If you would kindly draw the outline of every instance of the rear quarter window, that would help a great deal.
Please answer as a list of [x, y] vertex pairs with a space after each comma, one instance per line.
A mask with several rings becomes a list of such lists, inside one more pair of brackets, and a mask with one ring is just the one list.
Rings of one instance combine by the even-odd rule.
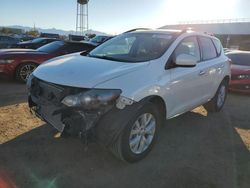
[[212, 59], [217, 57], [217, 53], [214, 45], [211, 39], [207, 37], [203, 37], [199, 36], [199, 42], [202, 54], [202, 59], [203, 61]]
[[216, 49], [218, 56], [220, 55], [222, 50], [222, 46], [219, 40], [215, 39], [212, 39]]

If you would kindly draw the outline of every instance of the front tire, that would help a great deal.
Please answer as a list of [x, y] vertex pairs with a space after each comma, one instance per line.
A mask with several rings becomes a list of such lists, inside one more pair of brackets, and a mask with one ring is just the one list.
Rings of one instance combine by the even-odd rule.
[[16, 70], [16, 78], [19, 82], [26, 83], [28, 76], [36, 69], [38, 65], [33, 63], [26, 63], [19, 65]]
[[228, 82], [225, 80], [223, 80], [218, 89], [215, 95], [208, 103], [204, 104], [205, 109], [209, 112], [219, 112], [223, 107], [225, 103], [227, 97], [228, 89]]
[[148, 102], [136, 112], [136, 113], [131, 119], [117, 139], [111, 147], [111, 151], [120, 159], [129, 162], [135, 162], [140, 160], [144, 158], [151, 150], [158, 136], [158, 132], [160, 127], [161, 122], [161, 118], [159, 115], [157, 107], [152, 103]]

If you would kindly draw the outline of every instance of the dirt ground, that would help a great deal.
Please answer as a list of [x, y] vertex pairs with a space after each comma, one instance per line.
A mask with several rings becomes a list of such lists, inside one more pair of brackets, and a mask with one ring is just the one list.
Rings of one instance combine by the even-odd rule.
[[138, 187], [191, 188], [250, 188], [250, 95], [229, 94], [225, 108], [220, 113], [209, 114], [201, 107], [176, 118], [167, 121], [165, 126], [161, 129], [160, 140], [147, 158], [135, 164], [128, 164], [118, 160], [95, 143], [91, 144], [85, 150], [83, 144], [79, 139], [73, 138], [63, 139], [55, 136], [56, 132], [52, 127], [39, 120], [30, 114], [26, 102], [26, 89], [24, 85], [1, 81], [0, 88], [0, 188], [5, 188], [6, 182], [12, 185], [11, 187], [30, 188], [51, 188], [106, 187], [110, 188], [121, 187]]

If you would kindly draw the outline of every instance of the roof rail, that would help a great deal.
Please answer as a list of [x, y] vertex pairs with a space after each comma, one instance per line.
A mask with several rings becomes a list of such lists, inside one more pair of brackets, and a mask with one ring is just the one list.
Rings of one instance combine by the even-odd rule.
[[152, 30], [149, 28], [134, 28], [136, 29], [132, 29], [124, 32], [122, 33], [127, 33], [140, 30]]
[[216, 36], [212, 33], [205, 32], [203, 33], [211, 36]]
[[189, 31], [193, 31], [193, 28], [189, 27], [187, 28], [182, 30], [181, 33], [185, 33]]

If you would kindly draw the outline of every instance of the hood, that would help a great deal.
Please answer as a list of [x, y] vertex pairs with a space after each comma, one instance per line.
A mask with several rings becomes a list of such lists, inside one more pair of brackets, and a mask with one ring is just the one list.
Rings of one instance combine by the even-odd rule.
[[232, 64], [231, 66], [231, 70], [232, 74], [250, 74], [250, 66], [238, 65]]
[[74, 54], [58, 57], [48, 61], [39, 66], [34, 72], [34, 76], [42, 80], [53, 83], [61, 85], [84, 88], [92, 88], [101, 83], [134, 71], [149, 64], [149, 62], [139, 63], [129, 63], [119, 62], [101, 59], [89, 57], [82, 56], [78, 53]]

